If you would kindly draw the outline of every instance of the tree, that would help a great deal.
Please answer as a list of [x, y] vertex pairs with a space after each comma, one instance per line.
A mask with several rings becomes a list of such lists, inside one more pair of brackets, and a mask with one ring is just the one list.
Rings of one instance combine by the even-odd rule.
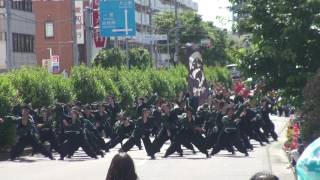
[[144, 69], [148, 68], [152, 66], [152, 57], [148, 50], [144, 48], [132, 48], [131, 50], [130, 48], [128, 55], [130, 67], [135, 67], [139, 69]]
[[122, 51], [118, 48], [114, 48], [110, 49], [105, 49], [101, 50], [98, 54], [94, 59], [94, 65], [97, 66], [101, 66], [105, 68], [115, 67], [120, 68], [120, 67], [125, 65], [127, 61], [127, 57], [123, 51]]
[[[190, 42], [200, 44], [202, 40], [210, 40], [214, 46], [207, 48], [202, 48], [203, 57], [205, 64], [210, 65], [223, 65], [227, 64], [230, 60], [227, 55], [226, 48], [228, 47], [229, 43], [226, 33], [214, 26], [212, 22], [204, 22], [199, 14], [191, 11], [189, 12], [183, 12], [179, 14], [179, 20], [182, 26], [179, 28], [180, 38], [180, 45]], [[157, 27], [156, 32], [160, 34], [168, 34], [169, 41], [172, 43], [175, 42], [175, 33], [176, 26], [175, 17], [172, 12], [163, 12], [165, 13], [158, 14], [155, 18], [155, 22]], [[171, 58], [172, 56], [173, 58], [174, 46], [171, 46], [170, 51]]]
[[[319, 56], [320, 48], [319, 44], [320, 40], [319, 21], [320, 1], [296, 0], [247, 0], [245, 8], [239, 8], [238, 13], [245, 11], [248, 15], [238, 27], [240, 31], [252, 34], [251, 43], [252, 41], [252, 47], [248, 49], [240, 62], [243, 72], [256, 79], [260, 78], [264, 80], [268, 88], [273, 89], [283, 89], [284, 95], [299, 105], [302, 101], [302, 90], [308, 79], [313, 76], [320, 65]], [[235, 4], [241, 4], [244, 0], [229, 0]]]
[[301, 134], [302, 134], [303, 139], [309, 143], [311, 142], [320, 136], [320, 123], [319, 119], [320, 115], [320, 68], [318, 72], [316, 75], [313, 79], [308, 82], [306, 87], [304, 90], [304, 94], [305, 102], [303, 106], [303, 110], [305, 122], [304, 122]]

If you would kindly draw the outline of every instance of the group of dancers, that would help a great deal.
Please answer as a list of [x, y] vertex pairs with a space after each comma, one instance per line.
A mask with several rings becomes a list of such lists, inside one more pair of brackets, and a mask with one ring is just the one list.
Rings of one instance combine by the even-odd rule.
[[[226, 150], [235, 155], [235, 149], [247, 156], [254, 147], [251, 140], [255, 140], [262, 146], [269, 143], [271, 138], [276, 142], [278, 137], [273, 123], [269, 117], [275, 102], [269, 96], [254, 96], [245, 97], [241, 91], [233, 94], [228, 88], [220, 87], [212, 90], [206, 104], [198, 104], [198, 98], [185, 93], [176, 101], [168, 101], [155, 94], [147, 98], [143, 97], [138, 98], [133, 106], [122, 109], [112, 96], [107, 97], [103, 103], [84, 104], [77, 102], [70, 104], [56, 104], [52, 106], [33, 109], [30, 105], [16, 106], [7, 116], [0, 118], [0, 123], [15, 123], [17, 128], [16, 144], [12, 146], [9, 159], [14, 160], [22, 154], [26, 146], [32, 146], [33, 154], [40, 153], [54, 161], [53, 152], [60, 153], [60, 161], [67, 157], [71, 158], [77, 150], [81, 147], [86, 154], [93, 158], [103, 157], [111, 149], [120, 144], [120, 152], [128, 152], [136, 145], [140, 150], [144, 149], [151, 159], [155, 159], [157, 153], [161, 152], [165, 143], [170, 140], [170, 145], [165, 151], [163, 159], [175, 153], [180, 156], [184, 156], [182, 145], [194, 153], [201, 152], [208, 158], [217, 154], [222, 150]], [[50, 144], [49, 148], [43, 145], [46, 141]]]

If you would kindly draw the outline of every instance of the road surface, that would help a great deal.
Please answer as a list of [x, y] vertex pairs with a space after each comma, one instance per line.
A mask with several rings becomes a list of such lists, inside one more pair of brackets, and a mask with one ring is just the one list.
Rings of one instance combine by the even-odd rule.
[[[215, 179], [224, 180], [248, 180], [255, 173], [261, 171], [268, 171], [274, 173], [282, 180], [295, 180], [291, 169], [286, 168], [289, 166], [288, 161], [282, 147], [285, 137], [287, 119], [284, 118], [272, 117], [280, 137], [278, 142], [273, 142], [269, 145], [262, 147], [253, 141], [255, 147], [254, 151], [248, 153], [251, 155], [247, 157], [237, 151], [235, 156], [225, 151], [223, 151], [210, 159], [206, 159], [204, 154], [198, 153], [194, 156], [190, 150], [184, 150], [185, 157], [179, 157], [175, 155], [166, 159], [161, 158], [168, 145], [162, 149], [161, 153], [157, 154], [156, 160], [149, 160], [144, 150], [139, 151], [136, 147], [129, 153], [134, 160], [138, 176], [142, 180], [211, 180]], [[118, 146], [104, 157], [97, 160], [88, 158], [82, 151], [77, 152], [73, 158], [62, 161], [57, 160], [51, 161], [39, 155], [33, 157], [29, 156], [21, 158], [14, 162], [8, 161], [4, 161], [0, 162], [0, 179], [3, 180], [92, 180], [104, 180], [112, 158], [117, 152], [119, 148]], [[58, 153], [54, 157], [59, 158]]]

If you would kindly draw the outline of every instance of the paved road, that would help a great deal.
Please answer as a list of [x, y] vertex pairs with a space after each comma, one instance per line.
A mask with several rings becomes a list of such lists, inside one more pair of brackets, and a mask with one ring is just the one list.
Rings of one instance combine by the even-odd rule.
[[[275, 123], [277, 132], [281, 134], [279, 142], [274, 142], [270, 145], [261, 148], [255, 141], [254, 144], [257, 148], [251, 152], [249, 157], [245, 157], [239, 152], [234, 156], [229, 153], [224, 151], [215, 156], [210, 159], [205, 159], [204, 155], [200, 153], [194, 155], [189, 151], [185, 149], [185, 157], [174, 156], [167, 159], [160, 158], [163, 154], [158, 154], [156, 160], [149, 160], [144, 151], [140, 151], [137, 149], [133, 149], [130, 154], [134, 160], [140, 180], [211, 180], [215, 179], [224, 180], [247, 180], [255, 173], [259, 171], [270, 171], [279, 176], [281, 180], [294, 180], [291, 169], [287, 169], [288, 163], [284, 152], [281, 148], [285, 138], [285, 130], [286, 120], [283, 118], [272, 117]], [[14, 162], [8, 161], [4, 161], [0, 162], [0, 180], [73, 180], [104, 180], [112, 157], [116, 154], [118, 149], [114, 149], [103, 158], [96, 160], [88, 158], [82, 151], [77, 152], [73, 159], [62, 161], [51, 161], [41, 156], [19, 158], [19, 160]]]

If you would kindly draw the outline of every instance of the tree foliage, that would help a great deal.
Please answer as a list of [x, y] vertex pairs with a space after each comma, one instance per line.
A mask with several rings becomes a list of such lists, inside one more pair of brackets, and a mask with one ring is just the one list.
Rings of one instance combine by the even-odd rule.
[[101, 101], [105, 98], [106, 94], [105, 88], [95, 75], [88, 68], [83, 66], [79, 66], [72, 69], [71, 81], [73, 88], [73, 90], [76, 96], [77, 100], [81, 101], [83, 103], [91, 103], [99, 101]]
[[303, 125], [302, 131], [302, 135], [304, 139], [308, 142], [311, 142], [320, 136], [320, 123], [319, 119], [320, 115], [320, 69], [313, 79], [308, 82], [304, 90], [304, 96], [305, 100], [303, 106], [304, 117], [305, 121]]
[[251, 42], [253, 46], [247, 50], [240, 62], [243, 72], [256, 79], [261, 78], [264, 80], [268, 88], [283, 89], [284, 95], [297, 103], [301, 103], [302, 90], [308, 80], [316, 71], [320, 66], [320, 43], [320, 30], [319, 25], [320, 1], [296, 0], [249, 0], [245, 1], [239, 0], [229, 0], [235, 4], [242, 5], [243, 8], [238, 8], [236, 13], [246, 14], [247, 18], [243, 19], [240, 25], [238, 25], [238, 30], [244, 32], [252, 34]]
[[[212, 46], [209, 48], [203, 48], [202, 51], [203, 55], [204, 63], [208, 65], [224, 65], [229, 63], [230, 59], [227, 53], [227, 49], [229, 46], [229, 39], [224, 31], [216, 27], [210, 22], [204, 22], [199, 14], [191, 11], [189, 12], [185, 12], [179, 13], [178, 18], [181, 26], [179, 29], [180, 37], [179, 41], [180, 45], [191, 42], [193, 43], [200, 44], [202, 40], [209, 40], [212, 42]], [[168, 34], [169, 41], [172, 43], [176, 41], [175, 32], [176, 26], [175, 17], [172, 12], [164, 12], [155, 16], [155, 22], [157, 27], [156, 31], [160, 34]], [[173, 58], [174, 50], [174, 46], [172, 45], [170, 49], [170, 54]]]
[[17, 89], [20, 97], [21, 97], [24, 103], [31, 103], [32, 106], [36, 108], [42, 106], [46, 106], [50, 105], [54, 102], [54, 98], [53, 83], [51, 83], [50, 78], [51, 75], [45, 70], [41, 68], [28, 68], [26, 67], [21, 69], [12, 71], [8, 75], [15, 89]]
[[118, 48], [113, 48], [111, 49], [105, 49], [101, 50], [98, 54], [94, 59], [94, 65], [96, 66], [100, 66], [105, 68], [109, 68], [114, 67], [120, 68], [120, 67], [125, 65], [127, 61], [127, 57], [123, 51], [122, 51]]
[[129, 50], [128, 55], [130, 67], [138, 68], [140, 69], [144, 69], [148, 68], [152, 66], [152, 57], [148, 50], [144, 48], [133, 48]]
[[8, 77], [9, 76], [0, 76], [0, 117], [2, 117], [8, 113], [6, 112], [10, 112], [13, 107], [18, 104], [21, 103], [20, 97], [19, 97], [17, 89], [15, 89], [10, 80]]

